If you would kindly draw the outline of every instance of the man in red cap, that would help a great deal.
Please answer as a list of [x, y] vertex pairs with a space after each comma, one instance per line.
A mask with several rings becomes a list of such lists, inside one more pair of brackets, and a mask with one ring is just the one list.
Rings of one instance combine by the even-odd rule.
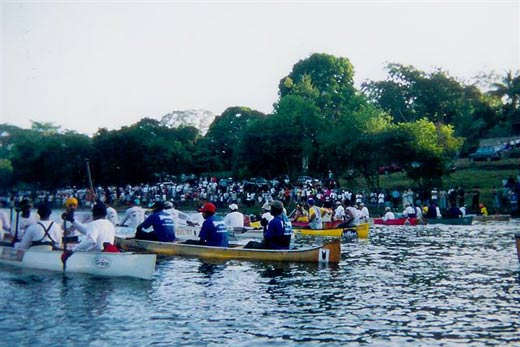
[[191, 244], [196, 244], [209, 246], [224, 247], [228, 247], [228, 232], [226, 227], [223, 221], [219, 216], [215, 216], [216, 208], [214, 204], [210, 203], [205, 203], [198, 211], [202, 213], [204, 219], [199, 236], [201, 240], [197, 241], [188, 240], [184, 243]]

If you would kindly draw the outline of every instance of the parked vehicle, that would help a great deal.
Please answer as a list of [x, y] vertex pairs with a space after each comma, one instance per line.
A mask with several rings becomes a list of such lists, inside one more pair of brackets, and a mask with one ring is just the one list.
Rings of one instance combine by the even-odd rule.
[[312, 184], [313, 180], [313, 178], [309, 176], [299, 176], [297, 179], [297, 184]]
[[501, 153], [496, 147], [492, 146], [485, 146], [477, 149], [477, 151], [469, 155], [469, 159], [472, 161], [483, 161], [500, 160], [501, 158]]
[[378, 167], [377, 171], [379, 175], [380, 174], [385, 174], [402, 171], [402, 168], [398, 165], [394, 163], [389, 164], [391, 165], [386, 165]]

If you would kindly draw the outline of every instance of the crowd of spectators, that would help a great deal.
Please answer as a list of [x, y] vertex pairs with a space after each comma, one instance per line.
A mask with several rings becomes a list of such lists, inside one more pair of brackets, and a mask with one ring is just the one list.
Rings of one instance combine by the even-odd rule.
[[[376, 191], [359, 190], [355, 192], [346, 188], [331, 187], [316, 180], [291, 184], [288, 181], [257, 185], [250, 182], [230, 179], [220, 180], [214, 177], [197, 177], [183, 182], [168, 182], [120, 186], [94, 187], [96, 199], [118, 209], [125, 209], [133, 202], [147, 208], [157, 201], [171, 201], [178, 209], [196, 209], [206, 202], [212, 202], [219, 208], [226, 208], [231, 204], [253, 208], [259, 208], [266, 202], [280, 200], [287, 206], [298, 203], [304, 203], [312, 197], [320, 207], [332, 207], [336, 201], [340, 201], [347, 198], [355, 204], [363, 203], [369, 207], [383, 210], [386, 206], [395, 209], [403, 208], [408, 203], [418, 207], [434, 203], [442, 209], [448, 208], [453, 201], [460, 207], [466, 205], [466, 201], [470, 201], [469, 210], [473, 206], [478, 206], [480, 193], [475, 187], [465, 190], [461, 187], [455, 187], [447, 190], [434, 188], [426, 191], [401, 190], [397, 189]], [[50, 202], [53, 207], [59, 208], [63, 206], [67, 198], [72, 197], [78, 199], [80, 208], [88, 208], [92, 206], [92, 194], [88, 189], [72, 187], [49, 191], [21, 191], [0, 197], [0, 202], [3, 207], [17, 206], [24, 197], [30, 198], [35, 206], [42, 201]], [[518, 184], [514, 178], [503, 182], [502, 188], [494, 188], [492, 206], [496, 209], [506, 206], [515, 199], [510, 195], [518, 190]]]

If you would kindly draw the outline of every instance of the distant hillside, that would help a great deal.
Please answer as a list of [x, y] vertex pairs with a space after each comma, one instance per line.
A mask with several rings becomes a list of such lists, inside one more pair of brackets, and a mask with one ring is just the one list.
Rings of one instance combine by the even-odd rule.
[[169, 127], [176, 128], [182, 125], [193, 126], [200, 130], [203, 135], [205, 135], [216, 116], [212, 112], [205, 110], [185, 110], [181, 111], [173, 111], [170, 113], [163, 116], [160, 122], [161, 124]]

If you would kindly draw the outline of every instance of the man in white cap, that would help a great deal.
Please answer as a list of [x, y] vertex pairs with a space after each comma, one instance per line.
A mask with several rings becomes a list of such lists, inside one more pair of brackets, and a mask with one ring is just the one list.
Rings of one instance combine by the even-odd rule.
[[229, 209], [232, 211], [226, 215], [224, 219], [224, 222], [227, 228], [233, 229], [237, 229], [242, 230], [244, 227], [244, 215], [240, 212], [238, 210], [238, 205], [234, 203], [229, 205]]

